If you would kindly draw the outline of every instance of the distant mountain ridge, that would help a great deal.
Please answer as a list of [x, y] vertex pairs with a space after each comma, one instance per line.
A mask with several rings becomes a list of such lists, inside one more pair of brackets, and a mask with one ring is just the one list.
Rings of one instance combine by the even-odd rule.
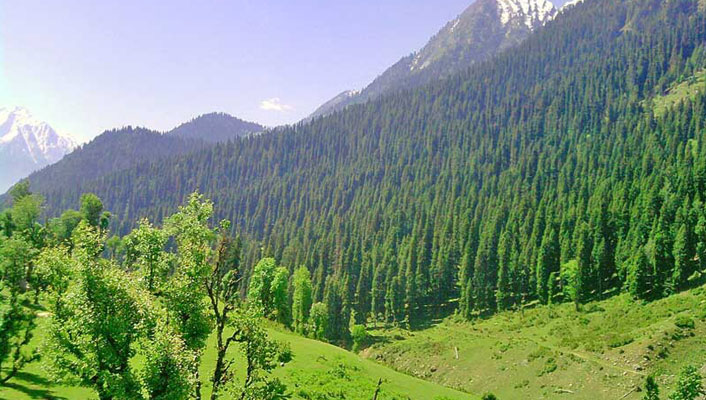
[[222, 112], [208, 113], [195, 118], [188, 122], [182, 124], [167, 133], [169, 135], [177, 136], [188, 139], [200, 139], [210, 143], [216, 143], [228, 141], [234, 138], [262, 132], [265, 128], [257, 123], [245, 121]]
[[455, 19], [449, 22], [421, 49], [403, 58], [388, 69], [361, 91], [347, 91], [342, 93], [325, 103], [312, 113], [310, 118], [326, 115], [354, 104], [362, 103], [390, 92], [424, 85], [436, 79], [443, 79], [520, 43], [533, 31], [552, 20], [560, 10], [547, 0], [477, 0]]
[[200, 150], [213, 145], [260, 132], [266, 128], [258, 124], [244, 121], [224, 113], [212, 113], [199, 116], [164, 133], [146, 128], [129, 126], [106, 131], [54, 164], [33, 173], [28, 177], [32, 190], [40, 192], [57, 185], [75, 185], [98, 179], [108, 174], [166, 158]]
[[76, 147], [76, 142], [68, 136], [59, 134], [49, 124], [36, 118], [27, 109], [20, 107], [0, 108], [0, 191], [4, 191], [20, 179], [34, 171], [59, 160]]

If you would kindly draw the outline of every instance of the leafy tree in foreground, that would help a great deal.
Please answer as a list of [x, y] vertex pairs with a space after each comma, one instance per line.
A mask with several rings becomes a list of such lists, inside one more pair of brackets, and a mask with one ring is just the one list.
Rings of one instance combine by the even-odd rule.
[[74, 233], [74, 250], [70, 273], [71, 279], [66, 291], [54, 301], [52, 309], [53, 316], [46, 347], [44, 353], [57, 376], [76, 381], [80, 384], [95, 389], [101, 400], [139, 398], [140, 387], [130, 365], [130, 360], [135, 353], [134, 345], [148, 322], [143, 303], [146, 296], [123, 271], [115, 265], [99, 257], [103, 249], [102, 235], [86, 222], [81, 222]]
[[211, 400], [215, 400], [223, 387], [233, 379], [234, 374], [231, 370], [234, 360], [226, 360], [226, 355], [231, 345], [237, 338], [237, 329], [229, 337], [224, 336], [226, 327], [232, 327], [234, 323], [233, 313], [241, 306], [238, 290], [238, 284], [240, 280], [240, 257], [241, 245], [239, 239], [234, 240], [228, 237], [225, 232], [226, 226], [222, 226], [222, 230], [212, 270], [206, 281], [206, 289], [215, 321], [216, 331], [216, 347], [217, 355], [216, 362], [211, 380], [212, 384]]
[[0, 384], [7, 382], [28, 362], [34, 359], [34, 354], [27, 354], [27, 347], [32, 337], [32, 332], [35, 327], [35, 312], [29, 307], [30, 297], [28, 291], [33, 289], [35, 293], [34, 300], [38, 301], [41, 283], [35, 270], [35, 259], [39, 250], [44, 244], [45, 230], [37, 221], [42, 209], [43, 199], [39, 196], [30, 193], [26, 181], [15, 186], [11, 191], [13, 207], [6, 211], [7, 224], [0, 235]]
[[164, 286], [164, 302], [175, 328], [184, 341], [186, 347], [196, 361], [192, 373], [196, 385], [194, 396], [200, 398], [201, 387], [198, 368], [208, 336], [212, 329], [212, 323], [205, 284], [212, 269], [211, 263], [214, 257], [212, 245], [218, 233], [209, 227], [209, 221], [213, 214], [213, 203], [197, 193], [190, 196], [185, 205], [181, 206], [178, 212], [169, 218], [166, 224], [166, 229], [174, 238], [178, 250], [175, 257], [177, 267]]
[[164, 249], [168, 239], [166, 233], [162, 230], [154, 227], [146, 220], [142, 220], [138, 228], [133, 231], [123, 239], [123, 244], [126, 254], [126, 262], [131, 268], [139, 270], [143, 278], [145, 285], [150, 292], [155, 292], [163, 283], [169, 270], [169, 259]]
[[36, 325], [34, 311], [28, 308], [25, 303], [29, 301], [24, 290], [26, 268], [33, 257], [34, 250], [24, 239], [13, 238], [0, 242], [0, 272], [2, 276], [0, 283], [0, 384], [5, 383], [15, 375], [25, 364], [33, 359], [32, 355], [26, 355], [26, 347], [32, 337], [32, 332]]

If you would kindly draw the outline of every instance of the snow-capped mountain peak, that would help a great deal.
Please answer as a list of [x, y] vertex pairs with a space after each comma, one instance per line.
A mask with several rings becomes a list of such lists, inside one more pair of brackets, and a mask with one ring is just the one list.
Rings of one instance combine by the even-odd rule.
[[578, 4], [583, 2], [583, 0], [571, 0], [567, 2], [561, 7], [561, 10], [564, 10], [574, 6]]
[[531, 30], [539, 26], [543, 25], [554, 17], [557, 13], [557, 9], [552, 3], [547, 0], [497, 0], [501, 23], [505, 25], [516, 21], [525, 26]]
[[76, 147], [76, 142], [69, 137], [59, 134], [48, 124], [33, 116], [29, 110], [21, 107], [13, 107], [11, 108], [0, 108], [0, 190], [6, 189], [9, 185], [26, 176], [33, 171], [58, 161], [66, 154]]

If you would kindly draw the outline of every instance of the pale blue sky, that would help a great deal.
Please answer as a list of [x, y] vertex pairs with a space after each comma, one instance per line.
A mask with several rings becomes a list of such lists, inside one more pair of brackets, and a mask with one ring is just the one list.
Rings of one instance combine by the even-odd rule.
[[70, 133], [82, 142], [107, 129], [131, 124], [166, 130], [199, 114], [218, 110], [271, 126], [299, 121], [322, 103], [345, 89], [361, 88], [401, 57], [420, 47], [447, 22], [463, 11], [474, 0], [192, 0], [153, 1], [145, 0], [0, 0], [0, 106], [23, 105], [62, 132]]
[[[0, 0], [0, 105], [22, 105], [63, 132], [85, 141], [106, 129], [131, 124], [166, 130], [201, 113], [221, 111], [268, 125], [294, 122], [307, 115], [325, 100], [346, 89], [362, 87], [398, 59], [419, 47], [445, 23], [461, 12], [472, 0], [278, 0], [190, 1]], [[279, 98], [285, 109], [281, 111], [261, 109], [263, 100]]]

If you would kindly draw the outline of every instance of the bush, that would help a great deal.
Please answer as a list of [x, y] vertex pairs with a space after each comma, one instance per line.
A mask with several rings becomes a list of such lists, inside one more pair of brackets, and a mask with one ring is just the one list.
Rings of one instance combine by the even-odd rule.
[[364, 345], [367, 340], [368, 336], [367, 330], [364, 325], [354, 325], [351, 331], [351, 336], [353, 340], [353, 351], [356, 352], [360, 349], [360, 347]]
[[280, 342], [278, 345], [278, 356], [277, 358], [280, 363], [284, 363], [285, 364], [291, 361], [293, 357], [293, 353], [291, 349], [291, 345], [287, 342]]
[[676, 318], [675, 323], [676, 326], [682, 329], [693, 329], [695, 328], [695, 324], [694, 320], [690, 317], [682, 315], [681, 315]]
[[613, 336], [608, 339], [608, 346], [612, 348], [616, 348], [624, 346], [633, 342], [635, 340], [631, 337], [626, 335], [621, 335], [619, 336]]

